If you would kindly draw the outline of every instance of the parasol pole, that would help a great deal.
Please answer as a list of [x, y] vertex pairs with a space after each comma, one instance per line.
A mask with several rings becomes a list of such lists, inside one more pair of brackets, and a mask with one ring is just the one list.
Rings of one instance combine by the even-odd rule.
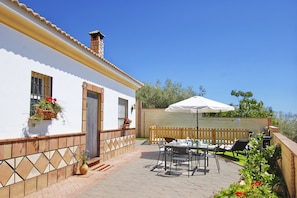
[[198, 107], [196, 113], [197, 129], [197, 139], [198, 141], [199, 132], [198, 131], [199, 127], [198, 122]]

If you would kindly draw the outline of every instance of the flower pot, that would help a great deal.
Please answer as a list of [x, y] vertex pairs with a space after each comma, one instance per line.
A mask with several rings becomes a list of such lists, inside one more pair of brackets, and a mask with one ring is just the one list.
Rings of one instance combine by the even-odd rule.
[[122, 128], [124, 129], [128, 129], [130, 125], [131, 124], [123, 124]]
[[89, 168], [87, 164], [85, 163], [83, 163], [80, 167], [80, 172], [82, 175], [86, 175], [88, 171]]
[[45, 110], [38, 108], [36, 108], [36, 114], [42, 114], [43, 116], [43, 120], [49, 120], [53, 118], [57, 118], [57, 113], [55, 113], [49, 110]]

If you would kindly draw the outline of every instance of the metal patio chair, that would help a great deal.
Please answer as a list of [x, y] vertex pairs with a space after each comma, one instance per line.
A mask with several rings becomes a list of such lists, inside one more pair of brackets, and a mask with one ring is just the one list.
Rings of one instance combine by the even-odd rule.
[[176, 171], [178, 165], [182, 165], [185, 162], [187, 162], [188, 167], [187, 172], [188, 170], [188, 176], [189, 178], [190, 167], [190, 163], [192, 167], [192, 153], [190, 149], [186, 147], [172, 147], [171, 156], [170, 170], [170, 174], [171, 172], [172, 163], [175, 163], [176, 167]]

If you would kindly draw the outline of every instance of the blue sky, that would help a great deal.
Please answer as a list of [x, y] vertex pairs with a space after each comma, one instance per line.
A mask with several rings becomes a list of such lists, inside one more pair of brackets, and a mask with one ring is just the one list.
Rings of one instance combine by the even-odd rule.
[[19, 0], [85, 45], [89, 47], [89, 31], [100, 30], [105, 36], [105, 58], [139, 81], [155, 84], [158, 79], [163, 83], [168, 79], [174, 82], [181, 83], [185, 89], [190, 86], [198, 93], [200, 84], [206, 89], [205, 97], [229, 104], [238, 104], [237, 99], [230, 94], [232, 90], [251, 91], [257, 101], [263, 101], [266, 107], [272, 107], [274, 111], [297, 113], [297, 0], [179, 0], [99, 0], [85, 1], [53, 0], [49, 1], [33, 0]]

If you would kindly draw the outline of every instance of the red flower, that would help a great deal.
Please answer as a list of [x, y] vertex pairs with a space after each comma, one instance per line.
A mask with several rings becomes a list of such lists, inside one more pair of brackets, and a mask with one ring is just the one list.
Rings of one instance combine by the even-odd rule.
[[51, 102], [52, 102], [52, 98], [50, 97], [46, 97], [46, 101]]
[[243, 193], [238, 191], [234, 194], [239, 197], [244, 197], [245, 198], [246, 197], [246, 193]]
[[130, 119], [126, 118], [124, 118], [124, 124], [130, 124], [132, 121]]
[[56, 105], [56, 100], [57, 102], [56, 98], [51, 99], [54, 101], [53, 104]]
[[262, 184], [261, 180], [254, 182], [251, 183], [252, 187], [255, 186], [253, 185], [260, 186]]
[[262, 184], [261, 180], [257, 181], [254, 183], [258, 186], [260, 186]]
[[57, 105], [56, 104], [57, 99], [55, 98], [50, 97], [46, 97], [46, 101], [50, 103], [53, 103], [53, 105]]

